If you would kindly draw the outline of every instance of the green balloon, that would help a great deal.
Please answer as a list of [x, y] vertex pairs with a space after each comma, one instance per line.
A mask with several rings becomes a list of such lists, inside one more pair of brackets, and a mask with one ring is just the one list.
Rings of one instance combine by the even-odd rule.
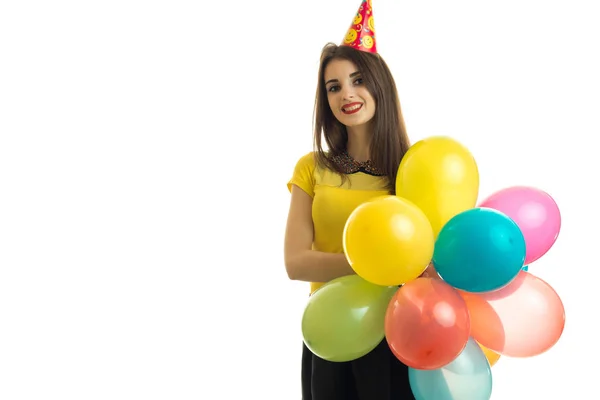
[[302, 331], [305, 344], [316, 355], [326, 360], [338, 362], [349, 361], [359, 358], [373, 350], [383, 339], [385, 335], [384, 329], [386, 312], [389, 304], [398, 287], [394, 286], [382, 286], [373, 284], [356, 275], [350, 275], [335, 279], [324, 285], [312, 294], [305, 309], [302, 320]]

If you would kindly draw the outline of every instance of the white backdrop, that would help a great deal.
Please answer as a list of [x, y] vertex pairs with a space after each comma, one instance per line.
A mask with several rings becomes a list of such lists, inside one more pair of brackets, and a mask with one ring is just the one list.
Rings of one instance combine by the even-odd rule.
[[[342, 40], [360, 0], [305, 2], [223, 0], [217, 2], [108, 0], [100, 2], [3, 2], [0, 6], [0, 399], [299, 399], [301, 340], [300, 322], [309, 284], [288, 281], [283, 266], [282, 245], [289, 195], [285, 186], [298, 157], [311, 149], [311, 119], [319, 52], [325, 42]], [[373, 0], [378, 47], [395, 74], [411, 140], [442, 134], [463, 142], [474, 154], [481, 172], [481, 198], [503, 187], [519, 184], [536, 186], [552, 194], [562, 211], [562, 232], [554, 248], [529, 270], [551, 283], [566, 306], [567, 326], [559, 344], [543, 355], [528, 359], [501, 359], [493, 368], [494, 400], [563, 397], [592, 398], [597, 384], [594, 362], [598, 360], [596, 230], [600, 222], [593, 183], [599, 170], [595, 141], [600, 131], [600, 65], [597, 42], [600, 32], [593, 1], [506, 0], [501, 2]]]

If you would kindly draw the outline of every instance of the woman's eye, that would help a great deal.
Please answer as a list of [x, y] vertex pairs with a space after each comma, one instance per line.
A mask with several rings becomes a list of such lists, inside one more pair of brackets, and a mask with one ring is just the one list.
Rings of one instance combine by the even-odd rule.
[[331, 86], [328, 91], [331, 92], [335, 92], [340, 89], [339, 88], [338, 86]]
[[363, 84], [363, 80], [362, 78], [358, 78], [353, 82], [357, 85], [359, 85]]

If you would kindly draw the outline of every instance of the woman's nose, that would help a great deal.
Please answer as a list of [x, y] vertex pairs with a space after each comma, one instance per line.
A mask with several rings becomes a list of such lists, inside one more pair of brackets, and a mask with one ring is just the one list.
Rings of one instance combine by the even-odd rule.
[[351, 87], [346, 86], [346, 87], [342, 89], [342, 95], [344, 99], [352, 99], [355, 97], [355, 93], [353, 88], [350, 86]]

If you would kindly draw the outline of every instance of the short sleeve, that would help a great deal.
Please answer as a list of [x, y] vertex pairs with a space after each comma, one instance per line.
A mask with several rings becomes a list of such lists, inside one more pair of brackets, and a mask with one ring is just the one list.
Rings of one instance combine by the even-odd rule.
[[296, 164], [291, 180], [287, 184], [288, 189], [291, 193], [292, 185], [296, 185], [312, 197], [314, 197], [314, 191], [315, 181], [314, 177], [315, 163], [315, 159], [314, 152], [310, 152], [299, 159]]

